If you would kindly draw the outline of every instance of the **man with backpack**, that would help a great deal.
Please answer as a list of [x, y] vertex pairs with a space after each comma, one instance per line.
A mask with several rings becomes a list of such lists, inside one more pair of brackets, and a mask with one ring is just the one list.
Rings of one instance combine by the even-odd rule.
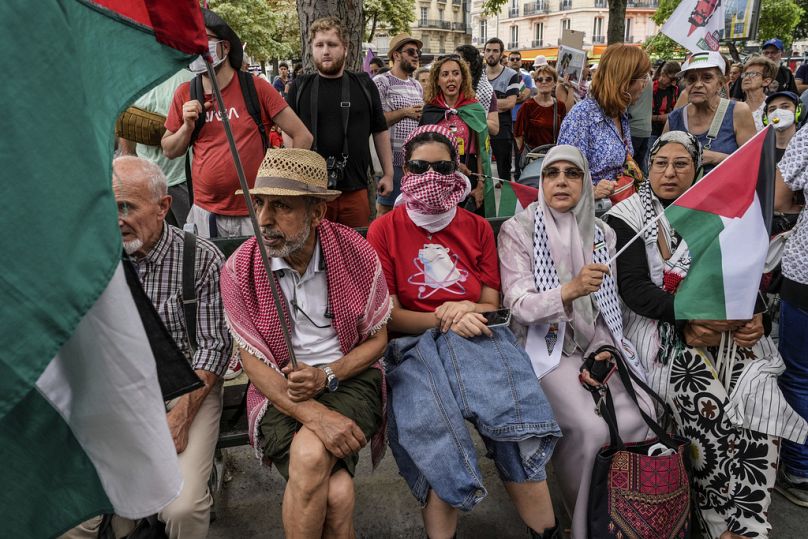
[[[193, 203], [186, 222], [196, 224], [198, 234], [203, 237], [237, 236], [253, 234], [243, 196], [234, 195], [239, 186], [235, 164], [231, 155], [222, 120], [222, 113], [214, 102], [211, 83], [203, 60], [199, 58], [188, 67], [198, 76], [177, 88], [165, 125], [166, 131], [161, 144], [166, 157], [174, 158], [184, 154], [192, 147], [194, 156], [192, 166], [186, 169]], [[252, 187], [259, 166], [269, 145], [269, 132], [272, 125], [277, 125], [288, 135], [290, 147], [310, 148], [312, 135], [269, 82], [241, 70], [243, 53], [241, 41], [231, 28], [211, 10], [203, 9], [209, 47], [226, 111], [248, 183]]]
[[315, 21], [311, 26], [309, 42], [317, 72], [295, 78], [290, 86], [287, 98], [290, 107], [300, 118], [313, 135], [314, 141], [312, 148], [326, 160], [329, 177], [328, 188], [343, 192], [336, 200], [328, 202], [327, 219], [351, 227], [365, 227], [369, 225], [370, 211], [368, 195], [369, 171], [371, 163], [369, 137], [373, 135], [373, 142], [384, 173], [378, 185], [378, 194], [384, 196], [393, 191], [392, 149], [388, 128], [377, 87], [365, 72], [356, 73], [345, 70], [348, 40], [346, 31], [338, 19], [327, 17]]

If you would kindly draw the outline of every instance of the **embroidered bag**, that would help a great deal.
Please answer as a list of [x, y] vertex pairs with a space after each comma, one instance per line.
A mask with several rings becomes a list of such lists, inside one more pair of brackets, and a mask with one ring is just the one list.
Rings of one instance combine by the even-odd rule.
[[631, 399], [638, 407], [643, 418], [657, 437], [635, 443], [624, 443], [619, 434], [614, 406], [608, 387], [603, 392], [593, 391], [593, 397], [600, 413], [608, 425], [611, 443], [599, 450], [593, 467], [588, 506], [588, 538], [593, 539], [674, 539], [690, 538], [691, 501], [689, 473], [689, 462], [685, 453], [689, 443], [685, 438], [669, 434], [639, 407], [634, 384], [638, 385], [651, 397], [664, 405], [664, 401], [629, 369], [617, 349], [604, 345], [595, 354], [605, 351], [611, 352], [617, 366], [620, 379]]

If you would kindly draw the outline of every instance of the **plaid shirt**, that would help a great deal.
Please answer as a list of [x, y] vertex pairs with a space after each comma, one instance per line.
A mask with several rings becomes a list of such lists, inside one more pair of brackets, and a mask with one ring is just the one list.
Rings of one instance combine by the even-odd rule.
[[226, 369], [232, 345], [231, 337], [225, 323], [223, 306], [219, 286], [220, 271], [225, 259], [221, 252], [206, 239], [196, 238], [195, 285], [197, 297], [197, 347], [193, 357], [186, 330], [182, 301], [182, 270], [184, 234], [179, 228], [164, 224], [160, 239], [146, 256], [133, 262], [144, 289], [173, 338], [195, 370], [207, 370], [219, 376], [223, 375]]

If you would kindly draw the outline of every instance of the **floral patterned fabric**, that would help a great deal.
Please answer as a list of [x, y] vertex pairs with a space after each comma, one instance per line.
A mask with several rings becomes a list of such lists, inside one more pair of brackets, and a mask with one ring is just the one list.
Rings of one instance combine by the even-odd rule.
[[622, 139], [619, 135], [612, 119], [606, 116], [603, 110], [593, 98], [586, 98], [572, 107], [563, 120], [559, 134], [557, 144], [568, 144], [577, 147], [588, 160], [593, 185], [604, 179], [614, 180], [623, 175], [623, 168], [627, 155], [634, 155], [628, 118], [625, 114], [621, 115]]

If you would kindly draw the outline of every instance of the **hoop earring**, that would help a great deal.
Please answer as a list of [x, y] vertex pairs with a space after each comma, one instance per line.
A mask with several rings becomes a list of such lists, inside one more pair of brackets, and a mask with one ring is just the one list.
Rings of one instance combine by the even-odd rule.
[[629, 92], [625, 91], [623, 93], [627, 98], [629, 105], [631, 104], [632, 98], [631, 94]]

